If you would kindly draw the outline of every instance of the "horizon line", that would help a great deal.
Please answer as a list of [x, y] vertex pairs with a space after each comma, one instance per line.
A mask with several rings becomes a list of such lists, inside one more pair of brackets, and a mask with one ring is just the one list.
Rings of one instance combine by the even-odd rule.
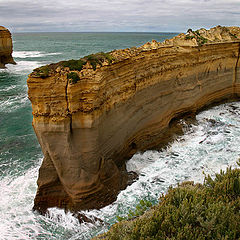
[[174, 32], [168, 31], [148, 31], [150, 32], [146, 31], [13, 31], [10, 33], [179, 33], [181, 32], [177, 32], [173, 31]]

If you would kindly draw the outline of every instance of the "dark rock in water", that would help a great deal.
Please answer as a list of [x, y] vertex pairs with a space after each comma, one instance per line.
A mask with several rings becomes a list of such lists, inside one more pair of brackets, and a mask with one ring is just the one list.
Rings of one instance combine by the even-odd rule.
[[[105, 224], [103, 220], [97, 217], [93, 216], [87, 216], [86, 214], [78, 212], [74, 212], [73, 215], [74, 217], [78, 219], [79, 223], [90, 223], [94, 224], [98, 222], [98, 223]], [[49, 217], [51, 216], [50, 213], [48, 209], [45, 209], [43, 212], [43, 209], [39, 209], [41, 210], [37, 210], [36, 212], [42, 215], [46, 215], [44, 216]], [[55, 216], [58, 221], [61, 221], [62, 215], [60, 214]]]
[[210, 124], [211, 123], [212, 126], [216, 125], [217, 121], [213, 119], [210, 119], [208, 120]]
[[163, 183], [166, 181], [164, 179], [159, 176], [155, 176], [152, 180], [151, 183]]
[[0, 68], [5, 68], [5, 65], [10, 63], [11, 64], [16, 64], [12, 56], [13, 47], [12, 43], [12, 39], [11, 34], [9, 30], [2, 26], [0, 26]]
[[127, 184], [128, 186], [132, 184], [133, 183], [138, 180], [139, 176], [136, 172], [132, 171], [131, 171], [129, 172], [128, 173], [128, 179]]
[[104, 221], [101, 219], [94, 216], [89, 217], [82, 213], [75, 213], [72, 215], [78, 219], [80, 223], [90, 223], [95, 224], [96, 222], [104, 224]]

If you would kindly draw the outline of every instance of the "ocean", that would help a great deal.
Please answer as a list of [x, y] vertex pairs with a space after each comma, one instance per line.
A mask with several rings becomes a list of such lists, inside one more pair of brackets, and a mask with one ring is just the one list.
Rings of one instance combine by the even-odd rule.
[[172, 38], [177, 33], [14, 33], [13, 38], [14, 51], [13, 56], [18, 65], [7, 65], [8, 69], [0, 70], [0, 197], [0, 240], [7, 240], [47, 239], [56, 240], [77, 240], [88, 239], [107, 230], [111, 225], [117, 221], [117, 216], [126, 217], [129, 211], [133, 210], [141, 199], [145, 199], [154, 203], [158, 201], [160, 194], [165, 193], [170, 186], [186, 180], [198, 182], [203, 182], [204, 176], [203, 172], [212, 175], [216, 172], [229, 166], [236, 166], [236, 161], [240, 155], [240, 102], [225, 103], [200, 112], [196, 117], [196, 121], [189, 123], [182, 119], [184, 135], [175, 136], [174, 140], [165, 148], [158, 151], [149, 151], [135, 154], [127, 163], [127, 170], [139, 173], [139, 179], [120, 193], [116, 201], [110, 205], [99, 210], [83, 211], [90, 218], [99, 217], [102, 222], [80, 224], [76, 218], [60, 209], [52, 208], [47, 216], [42, 216], [32, 211], [33, 202], [37, 187], [36, 183], [39, 169], [43, 156], [31, 124], [32, 120], [31, 104], [27, 96], [27, 86], [26, 82], [28, 74], [35, 68], [50, 63], [70, 59], [76, 59], [93, 53], [141, 45], [153, 39], [161, 41], [167, 38]]

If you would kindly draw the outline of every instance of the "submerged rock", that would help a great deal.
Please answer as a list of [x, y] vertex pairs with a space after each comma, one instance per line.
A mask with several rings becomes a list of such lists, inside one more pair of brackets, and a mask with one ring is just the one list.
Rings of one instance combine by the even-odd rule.
[[174, 118], [178, 117], [187, 112], [195, 112], [203, 107], [213, 103], [228, 99], [240, 98], [240, 63], [239, 59], [240, 51], [240, 27], [222, 27], [218, 26], [209, 30], [190, 31], [186, 34], [181, 34], [163, 43], [154, 41], [137, 48], [118, 50], [105, 54], [101, 53], [88, 56], [82, 59], [62, 62], [45, 66], [35, 70], [28, 78], [29, 98], [32, 104], [33, 112], [33, 126], [44, 154], [44, 160], [39, 171], [38, 188], [33, 208], [43, 212], [49, 207], [56, 206], [74, 211], [82, 209], [100, 208], [114, 201], [119, 191], [128, 185], [128, 177], [124, 170], [124, 161], [138, 151], [156, 148], [168, 135], [168, 128]]
[[0, 68], [5, 68], [5, 65], [10, 63], [11, 64], [16, 64], [12, 56], [13, 47], [12, 42], [11, 34], [9, 30], [2, 26], [0, 26]]

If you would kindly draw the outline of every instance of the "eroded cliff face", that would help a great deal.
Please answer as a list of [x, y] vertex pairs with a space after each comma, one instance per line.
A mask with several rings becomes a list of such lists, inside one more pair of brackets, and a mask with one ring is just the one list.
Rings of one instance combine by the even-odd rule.
[[172, 119], [186, 112], [194, 112], [201, 108], [214, 102], [229, 99], [240, 98], [240, 63], [239, 59], [240, 49], [240, 27], [218, 27], [208, 30], [202, 29], [194, 32], [190, 30], [187, 34], [181, 34], [174, 38], [161, 43], [154, 41], [140, 47], [114, 51], [96, 63], [91, 62], [92, 57], [87, 59], [81, 66], [80, 70], [74, 70], [72, 65], [63, 61], [34, 71], [28, 78], [29, 98], [32, 102], [33, 114], [33, 126], [44, 154], [44, 160], [39, 171], [38, 188], [33, 208], [43, 212], [49, 207], [55, 206], [73, 210], [96, 208], [102, 207], [114, 200], [120, 189], [126, 186], [127, 179], [123, 163], [137, 151], [153, 148], [160, 143], [164, 136]]
[[13, 59], [12, 54], [13, 48], [11, 34], [9, 30], [4, 27], [0, 26], [0, 68], [5, 68], [5, 64], [12, 63], [10, 64], [15, 64], [15, 62]]

